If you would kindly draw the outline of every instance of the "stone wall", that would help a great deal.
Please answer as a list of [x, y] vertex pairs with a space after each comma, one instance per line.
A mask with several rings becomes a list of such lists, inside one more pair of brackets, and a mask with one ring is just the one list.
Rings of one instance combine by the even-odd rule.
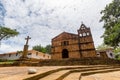
[[75, 59], [66, 59], [56, 60], [50, 59], [52, 60], [42, 60], [39, 62], [39, 66], [64, 66], [73, 65], [71, 66], [76, 65], [120, 65], [120, 60], [116, 60], [107, 58], [108, 59], [103, 58], [91, 57], [87, 58], [89, 57], [85, 58]]

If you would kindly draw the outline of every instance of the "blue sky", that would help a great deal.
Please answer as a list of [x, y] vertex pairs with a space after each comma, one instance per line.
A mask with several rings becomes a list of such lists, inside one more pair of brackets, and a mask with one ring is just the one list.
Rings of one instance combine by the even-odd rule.
[[100, 23], [99, 21], [102, 15], [101, 16], [100, 11], [104, 9], [107, 3], [108, 4], [113, 1], [111, 0], [0, 0], [0, 2], [3, 6], [4, 7], [0, 10], [3, 11], [4, 11], [4, 15], [0, 16], [0, 24], [4, 24], [4, 26], [14, 29], [16, 29], [21, 33], [17, 37], [11, 38], [7, 40], [2, 40], [0, 48], [0, 53], [3, 53], [15, 51], [22, 50], [25, 43], [25, 39], [24, 38], [29, 35], [31, 38], [30, 42], [29, 43], [29, 49], [32, 49], [32, 46], [39, 44], [40, 44], [43, 46], [48, 45], [46, 44], [51, 44], [51, 39], [57, 35], [64, 31], [74, 33], [78, 34], [77, 33], [77, 28], [78, 30], [82, 22], [88, 27], [90, 27], [93, 35], [94, 43], [96, 47], [102, 43], [103, 41], [103, 39], [99, 37], [103, 34], [104, 30], [102, 27], [103, 27], [103, 23]]

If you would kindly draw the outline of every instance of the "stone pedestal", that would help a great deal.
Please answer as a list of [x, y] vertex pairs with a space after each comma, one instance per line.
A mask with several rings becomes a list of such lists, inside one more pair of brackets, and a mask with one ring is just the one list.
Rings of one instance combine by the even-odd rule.
[[27, 55], [28, 51], [28, 45], [24, 45], [23, 54], [20, 59], [23, 60], [27, 60], [28, 59]]

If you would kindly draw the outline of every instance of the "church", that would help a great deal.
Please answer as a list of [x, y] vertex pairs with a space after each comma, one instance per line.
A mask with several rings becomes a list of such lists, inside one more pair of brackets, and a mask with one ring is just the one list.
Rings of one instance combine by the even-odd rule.
[[86, 27], [86, 25], [82, 23], [80, 27], [77, 31], [77, 34], [75, 34], [67, 32], [63, 32], [57, 36], [52, 39], [52, 52], [51, 59], [62, 59], [75, 58], [90, 57], [96, 57], [97, 55], [96, 56], [96, 51], [95, 49], [93, 40], [90, 28]]

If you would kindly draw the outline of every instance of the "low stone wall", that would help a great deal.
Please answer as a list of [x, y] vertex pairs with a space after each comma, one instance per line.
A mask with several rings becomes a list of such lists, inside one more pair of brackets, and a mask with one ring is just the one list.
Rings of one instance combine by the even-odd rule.
[[110, 59], [98, 58], [94, 57], [96, 58], [88, 58], [74, 59], [69, 59], [55, 60], [50, 59], [52, 60], [46, 60], [32, 61], [17, 61], [12, 64], [0, 64], [0, 68], [1, 67], [5, 66], [3, 67], [13, 66], [64, 66], [79, 65], [120, 65], [120, 61], [118, 60]]
[[13, 64], [0, 64], [0, 67], [8, 67], [13, 66]]
[[43, 60], [39, 61], [39, 66], [64, 66], [67, 65], [65, 66], [70, 65], [113, 65], [114, 64], [119, 65], [120, 63], [120, 61], [118, 60], [110, 59], [98, 58], [94, 57], [96, 58], [88, 58], [74, 59], [70, 59], [56, 60]]

